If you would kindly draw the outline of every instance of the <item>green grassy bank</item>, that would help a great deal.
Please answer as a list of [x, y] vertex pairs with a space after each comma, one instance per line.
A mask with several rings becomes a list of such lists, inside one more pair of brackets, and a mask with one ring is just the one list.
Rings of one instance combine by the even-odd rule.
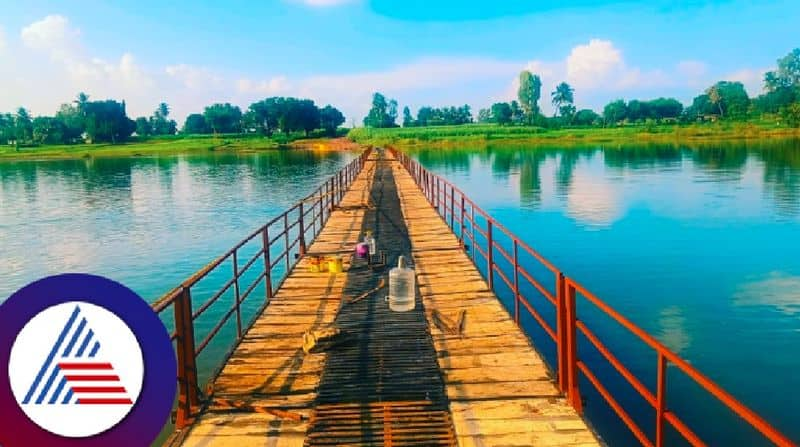
[[617, 143], [658, 142], [694, 142], [700, 140], [751, 139], [776, 138], [800, 138], [800, 129], [781, 126], [764, 122], [721, 122], [715, 123], [684, 125], [675, 124], [665, 125], [635, 125], [607, 128], [588, 127], [584, 128], [548, 129], [539, 127], [523, 126], [500, 126], [493, 124], [474, 124], [455, 126], [442, 126], [410, 128], [358, 128], [351, 130], [348, 136], [358, 143], [377, 145], [412, 145], [445, 146], [469, 144], [473, 146], [501, 142], [511, 144], [549, 144]]

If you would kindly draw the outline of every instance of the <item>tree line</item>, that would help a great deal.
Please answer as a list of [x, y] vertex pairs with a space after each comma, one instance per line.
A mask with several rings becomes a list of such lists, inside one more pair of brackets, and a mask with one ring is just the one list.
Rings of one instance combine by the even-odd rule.
[[[539, 76], [526, 70], [520, 72], [517, 99], [507, 102], [498, 102], [478, 111], [477, 121], [483, 123], [496, 123], [500, 125], [531, 125], [543, 127], [580, 126], [613, 126], [634, 123], [686, 123], [725, 120], [745, 120], [767, 115], [776, 115], [788, 125], [800, 127], [800, 49], [796, 49], [779, 59], [775, 70], [767, 72], [764, 77], [765, 93], [753, 98], [749, 97], [741, 82], [719, 81], [694, 98], [691, 105], [686, 107], [676, 98], [659, 98], [647, 100], [633, 99], [629, 101], [618, 99], [610, 102], [598, 113], [590, 109], [577, 110], [574, 104], [575, 89], [566, 82], [562, 82], [549, 94], [554, 111], [553, 117], [545, 117], [541, 112], [540, 106], [542, 82]], [[469, 106], [435, 108], [427, 106], [420, 108], [415, 119], [408, 107], [403, 108], [403, 127], [468, 124], [474, 122]], [[374, 93], [371, 111], [363, 120], [366, 127], [397, 127], [397, 100], [388, 100], [381, 93]]]
[[[27, 109], [21, 107], [13, 114], [0, 112], [0, 144], [56, 144], [95, 143], [119, 143], [130, 139], [134, 134], [139, 137], [146, 137], [178, 134], [177, 122], [170, 118], [170, 109], [168, 104], [161, 102], [151, 116], [132, 119], [127, 116], [125, 101], [120, 102], [113, 100], [90, 101], [88, 95], [81, 92], [73, 102], [62, 104], [54, 116], [44, 116], [32, 117]], [[272, 136], [276, 132], [288, 133], [301, 131], [308, 135], [311, 131], [322, 129], [329, 135], [335, 135], [337, 128], [345, 121], [344, 116], [339, 110], [330, 105], [320, 108], [311, 100], [288, 97], [271, 97], [254, 103], [243, 113], [239, 107], [228, 103], [217, 103], [204, 108], [203, 113], [195, 113], [188, 116], [180, 132], [185, 134], [250, 133]]]

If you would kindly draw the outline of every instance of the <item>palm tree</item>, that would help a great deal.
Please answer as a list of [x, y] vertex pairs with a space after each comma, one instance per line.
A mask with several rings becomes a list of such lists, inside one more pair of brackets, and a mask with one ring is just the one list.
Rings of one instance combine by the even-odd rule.
[[561, 82], [551, 94], [552, 103], [555, 109], [554, 116], [555, 116], [557, 112], [562, 110], [562, 107], [572, 105], [574, 101], [574, 89], [570, 85], [565, 82]]
[[156, 114], [161, 117], [166, 118], [169, 114], [169, 108], [167, 104], [163, 102], [161, 103], [160, 103], [156, 111]]

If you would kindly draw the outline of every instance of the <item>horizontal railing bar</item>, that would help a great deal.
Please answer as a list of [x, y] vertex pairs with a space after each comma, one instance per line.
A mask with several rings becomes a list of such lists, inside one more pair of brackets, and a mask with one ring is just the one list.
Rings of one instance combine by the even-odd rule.
[[606, 359], [654, 409], [657, 405], [656, 396], [629, 371], [599, 340], [596, 336], [582, 321], [578, 320], [576, 326]]
[[207, 346], [214, 337], [228, 321], [237, 308], [231, 307], [225, 314], [221, 320], [214, 327], [195, 350], [195, 356], [198, 356]]
[[195, 311], [192, 315], [192, 320], [195, 320], [203, 313], [214, 303], [233, 285], [237, 278], [233, 277], [228, 281], [226, 282], [224, 286], [220, 289], [208, 300]]
[[704, 447], [707, 445], [671, 411], [664, 411], [664, 419], [690, 443], [694, 447]]
[[577, 361], [578, 368], [606, 401], [609, 405], [617, 414], [636, 437], [643, 446], [652, 447], [652, 443], [628, 414], [601, 383], [598, 379], [588, 368], [582, 361]]
[[256, 261], [261, 258], [264, 252], [263, 249], [259, 249], [255, 254], [240, 270], [237, 275], [237, 278], [240, 278], [250, 267]]
[[244, 302], [244, 301], [251, 292], [251, 291], [255, 289], [259, 283], [266, 275], [266, 271], [262, 271], [258, 276], [245, 291], [241, 296], [239, 301], [240, 303]]
[[514, 262], [512, 256], [494, 239], [492, 243], [492, 244], [497, 250], [509, 263], [513, 265]]
[[553, 341], [557, 341], [557, 335], [555, 331], [546, 322], [539, 312], [535, 310], [527, 299], [524, 295], [520, 294], [518, 296], [520, 301], [533, 317], [535, 318], [542, 328], [550, 337]]
[[513, 284], [513, 283], [502, 271], [497, 264], [493, 263], [493, 268], [508, 287], [513, 290], [514, 289]]
[[288, 229], [284, 228], [273, 238], [269, 241], [269, 245], [270, 247], [279, 239], [284, 238], [282, 237], [286, 234], [287, 230]]
[[531, 284], [547, 299], [554, 305], [556, 304], [556, 298], [543, 286], [535, 279], [525, 270], [519, 265], [519, 273]]

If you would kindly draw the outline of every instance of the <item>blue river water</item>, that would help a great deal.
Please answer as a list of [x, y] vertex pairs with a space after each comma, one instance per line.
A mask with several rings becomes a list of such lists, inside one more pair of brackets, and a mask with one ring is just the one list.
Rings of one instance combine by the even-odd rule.
[[[669, 145], [551, 147], [492, 147], [437, 150], [420, 148], [411, 153], [427, 167], [453, 181], [486, 210], [569, 275], [667, 345], [791, 437], [800, 440], [800, 373], [800, 142], [724, 142], [693, 147]], [[0, 163], [0, 301], [28, 282], [46, 275], [69, 271], [93, 272], [123, 282], [148, 300], [155, 300], [250, 232], [289, 207], [353, 158], [355, 154], [300, 151], [266, 151], [253, 154], [226, 154]], [[668, 407], [697, 432], [717, 445], [767, 445], [672, 366], [667, 375]], [[647, 386], [654, 390], [656, 358], [644, 345], [608, 319], [579, 303], [587, 324]], [[578, 350], [651, 437], [655, 415], [585, 342]], [[632, 445], [635, 441], [585, 380], [582, 384], [588, 418], [611, 445]], [[225, 351], [236, 327], [227, 326], [221, 332], [229, 341], [211, 345], [201, 362], [201, 377], [208, 377], [215, 362]], [[548, 359], [553, 359], [552, 347], [532, 320], [522, 320], [525, 328]], [[198, 323], [201, 331], [210, 329], [227, 307], [211, 307]], [[230, 275], [211, 278], [198, 292], [209, 296]], [[255, 299], [245, 307], [248, 319], [263, 301]], [[264, 296], [263, 288], [254, 290], [254, 296]], [[669, 431], [672, 444], [681, 445]]]

